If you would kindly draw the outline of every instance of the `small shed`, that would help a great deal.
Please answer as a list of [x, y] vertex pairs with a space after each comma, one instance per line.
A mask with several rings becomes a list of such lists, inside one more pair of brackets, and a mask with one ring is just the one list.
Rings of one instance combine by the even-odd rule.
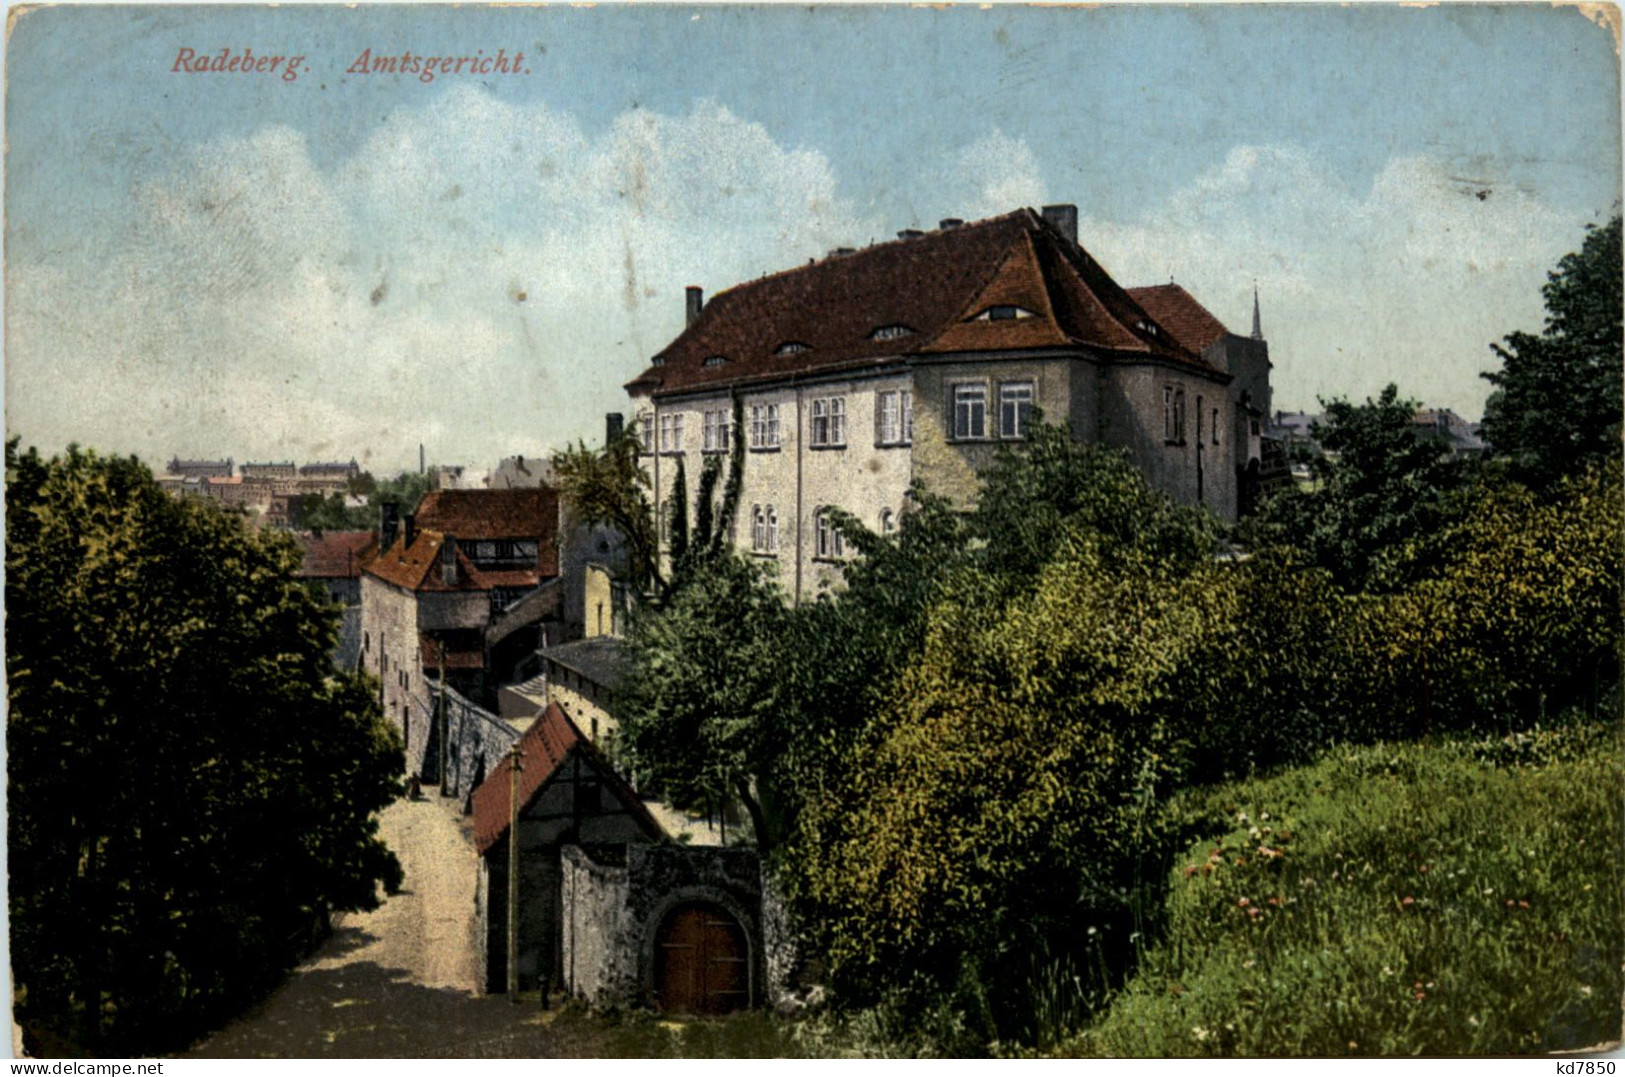
[[550, 704], [518, 740], [520, 767], [516, 787], [512, 780], [510, 759], [505, 758], [474, 791], [472, 798], [476, 847], [481, 857], [478, 909], [486, 942], [488, 991], [503, 992], [507, 983], [508, 896], [510, 819], [518, 819], [517, 973], [520, 989], [549, 991], [563, 985], [562, 848], [575, 845], [597, 860], [624, 861], [628, 847], [660, 843], [666, 835], [635, 793], [558, 704]]

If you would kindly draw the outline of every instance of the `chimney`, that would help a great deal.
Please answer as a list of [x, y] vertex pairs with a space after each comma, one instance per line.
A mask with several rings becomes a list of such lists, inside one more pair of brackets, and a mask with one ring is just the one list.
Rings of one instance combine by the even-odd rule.
[[606, 424], [606, 446], [614, 443], [622, 436], [624, 429], [624, 417], [622, 413], [607, 413], [605, 418]]
[[703, 309], [704, 302], [703, 297], [703, 288], [691, 285], [686, 288], [686, 324], [691, 325], [698, 319]]
[[920, 230], [916, 229], [904, 229], [897, 233], [898, 238], [904, 240], [916, 239], [922, 237], [924, 233]]
[[837, 247], [830, 251], [828, 257], [836, 257], [848, 255], [855, 253], [855, 248], [847, 247]]
[[445, 585], [449, 587], [455, 587], [458, 581], [457, 554], [457, 544], [455, 536], [451, 534], [445, 534], [440, 553], [440, 559], [442, 578]]
[[404, 519], [404, 540], [403, 544], [404, 548], [410, 548], [415, 541], [417, 534], [416, 518], [414, 514], [405, 514]]
[[386, 500], [381, 503], [380, 516], [380, 550], [387, 550], [393, 545], [397, 534], [399, 521], [399, 502], [392, 500]]
[[965, 222], [960, 218], [946, 218], [939, 221], [939, 229], [944, 230], [954, 229], [962, 226]]
[[1041, 212], [1044, 220], [1074, 244], [1078, 244], [1078, 213], [1076, 205], [1071, 204], [1045, 205]]

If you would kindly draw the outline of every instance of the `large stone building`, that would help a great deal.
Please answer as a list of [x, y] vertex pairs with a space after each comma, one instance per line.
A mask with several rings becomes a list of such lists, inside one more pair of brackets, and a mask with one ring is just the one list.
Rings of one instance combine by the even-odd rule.
[[[726, 452], [733, 436], [747, 438], [746, 466], [734, 539], [737, 548], [781, 563], [780, 579], [797, 599], [813, 594], [845, 553], [825, 511], [839, 506], [882, 533], [895, 529], [909, 484], [915, 479], [967, 506], [976, 496], [979, 475], [1002, 445], [1024, 439], [1036, 408], [1050, 421], [1068, 425], [1077, 439], [1124, 447], [1150, 481], [1176, 498], [1232, 520], [1248, 501], [1269, 402], [1269, 359], [1254, 309], [1253, 336], [1235, 335], [1177, 284], [1125, 291], [1078, 243], [1076, 208], [1052, 205], [969, 224], [953, 221], [860, 251], [840, 250], [812, 264], [732, 287], [705, 304], [698, 288], [688, 290], [688, 326], [627, 388], [663, 507], [674, 484], [678, 458], [686, 458], [690, 497], [705, 455]], [[736, 398], [743, 428], [730, 426]]]

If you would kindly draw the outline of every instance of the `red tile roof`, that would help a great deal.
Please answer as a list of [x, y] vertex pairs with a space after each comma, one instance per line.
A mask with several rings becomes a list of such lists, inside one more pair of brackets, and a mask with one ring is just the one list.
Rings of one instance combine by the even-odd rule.
[[415, 516], [418, 526], [454, 535], [460, 540], [540, 539], [549, 546], [555, 538], [558, 518], [558, 499], [554, 489], [544, 487], [485, 490], [444, 490], [427, 493], [419, 505]]
[[[1003, 216], [879, 245], [737, 285], [716, 295], [693, 323], [626, 389], [635, 394], [664, 394], [898, 362], [910, 355], [1086, 346], [1126, 358], [1155, 358], [1212, 369], [1170, 334], [1156, 331], [1155, 320], [1086, 251], [1060, 234], [1030, 208]], [[994, 306], [1019, 306], [1035, 316], [993, 321], [976, 318]], [[907, 335], [875, 339], [876, 329], [905, 326]], [[790, 341], [809, 345], [805, 350], [778, 354]]]
[[[606, 783], [650, 838], [657, 840], [665, 835], [640, 799], [557, 704], [551, 703], [519, 739], [521, 762], [518, 784], [518, 809], [522, 814], [574, 750], [592, 761]], [[506, 757], [472, 793], [472, 809], [477, 850], [484, 854], [506, 836], [511, 816], [510, 762]]]
[[364, 565], [376, 552], [376, 537], [371, 531], [347, 531], [349, 532], [301, 533], [297, 538], [304, 550], [304, 561], [295, 575], [304, 578], [358, 578]]
[[481, 570], [469, 557], [460, 535], [458, 539], [456, 584], [447, 585], [439, 566], [445, 536], [437, 531], [419, 530], [410, 546], [406, 544], [404, 533], [388, 550], [371, 558], [362, 568], [366, 573], [404, 589], [419, 592], [488, 591], [494, 588], [533, 588], [556, 575], [556, 551], [550, 543], [540, 547], [538, 567]]
[[1199, 354], [1213, 343], [1229, 333], [1227, 328], [1180, 285], [1170, 282], [1169, 284], [1128, 289], [1128, 294], [1136, 301], [1158, 322], [1190, 350]]

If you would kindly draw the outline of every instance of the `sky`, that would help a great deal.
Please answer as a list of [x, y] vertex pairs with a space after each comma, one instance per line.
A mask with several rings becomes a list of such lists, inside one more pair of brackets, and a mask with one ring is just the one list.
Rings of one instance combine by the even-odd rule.
[[[1512, 330], [1540, 330], [1545, 273], [1620, 207], [1620, 67], [1612, 34], [1576, 9], [1535, 6], [788, 7], [43, 7], [16, 18], [6, 53], [5, 406], [7, 434], [51, 452], [73, 442], [162, 464], [172, 456], [359, 460], [378, 474], [416, 465], [421, 442], [430, 461], [492, 467], [500, 456], [601, 439], [604, 412], [629, 410], [623, 387], [683, 327], [684, 285], [721, 288], [907, 229], [1060, 201], [1080, 207], [1080, 241], [1125, 287], [1178, 280], [1230, 327], [1246, 334], [1257, 284], [1278, 407], [1315, 409], [1317, 397], [1374, 395], [1392, 380], [1408, 395], [1477, 419], [1498, 361], [1488, 346]], [[421, 75], [353, 72], [361, 53], [525, 58], [512, 73]], [[175, 71], [181, 52], [303, 58], [291, 80], [276, 73]]]

